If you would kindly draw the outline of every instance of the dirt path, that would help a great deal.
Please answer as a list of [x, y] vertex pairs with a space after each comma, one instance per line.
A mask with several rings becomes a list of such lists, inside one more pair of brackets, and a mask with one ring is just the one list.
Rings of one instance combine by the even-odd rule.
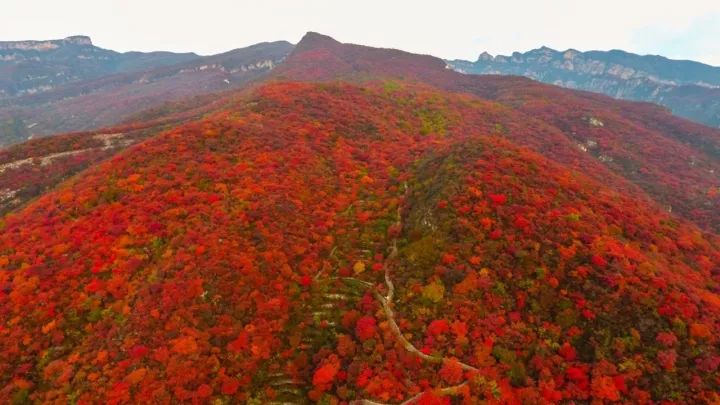
[[[457, 362], [464, 371], [480, 372], [477, 368], [473, 366], [454, 359], [449, 359], [444, 357], [428, 355], [419, 350], [405, 337], [396, 321], [393, 303], [395, 292], [395, 288], [392, 278], [392, 265], [398, 256], [397, 237], [395, 237], [391, 243], [390, 253], [384, 263], [384, 276], [385, 286], [387, 290], [386, 294], [382, 295], [375, 285], [366, 281], [351, 277], [334, 277], [334, 279], [340, 280], [351, 283], [363, 285], [370, 290], [383, 309], [385, 316], [389, 323], [395, 337], [407, 351], [430, 363], [437, 364], [441, 364], [451, 361]], [[436, 395], [445, 396], [454, 396], [461, 395], [468, 383], [467, 381], [457, 385], [438, 389], [432, 392]], [[353, 401], [349, 404], [354, 405], [389, 405], [387, 404], [365, 399]], [[419, 399], [424, 393], [420, 393], [399, 404], [402, 405], [408, 405], [413, 403]], [[401, 209], [398, 207], [395, 225], [401, 228], [402, 224], [402, 218]]]

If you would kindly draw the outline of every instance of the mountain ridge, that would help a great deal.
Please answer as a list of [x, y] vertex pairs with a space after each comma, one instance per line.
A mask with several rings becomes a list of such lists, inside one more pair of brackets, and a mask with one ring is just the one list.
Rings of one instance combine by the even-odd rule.
[[200, 57], [193, 53], [151, 52], [132, 52], [120, 53], [95, 46], [90, 38], [85, 36], [73, 36], [64, 39], [41, 41], [9, 41], [0, 43], [0, 99], [4, 99], [29, 94], [41, 93], [52, 89], [58, 85], [96, 78], [112, 73], [132, 72], [144, 69], [150, 66], [159, 66], [177, 63]]
[[501, 104], [416, 83], [379, 81], [371, 84], [272, 82], [254, 88], [213, 113], [167, 130], [79, 174], [4, 220], [0, 255], [0, 311], [13, 325], [0, 331], [0, 397], [43, 401], [75, 398], [80, 402], [224, 401], [295, 404], [334, 401], [388, 403], [483, 399], [500, 403], [633, 400], [642, 403], [672, 398], [688, 401], [713, 401], [719, 361], [714, 333], [720, 313], [717, 237], [613, 187], [515, 144], [497, 126], [498, 121], [513, 131], [534, 131]]
[[[565, 50], [559, 50], [546, 46], [542, 46], [523, 52], [516, 51], [509, 55], [497, 54], [499, 55], [493, 55], [486, 51], [482, 52], [476, 61], [508, 61], [514, 57], [526, 57], [530, 55], [547, 54], [562, 55], [570, 59], [580, 56], [586, 56], [591, 58], [594, 56], [605, 56], [610, 60], [617, 62], [624, 59], [638, 61], [644, 61], [646, 65], [651, 65], [658, 62], [668, 63], [675, 68], [668, 70], [677, 74], [686, 73], [693, 77], [680, 79], [680, 83], [686, 84], [691, 83], [702, 83], [703, 80], [710, 79], [707, 81], [713, 85], [720, 85], [720, 78], [717, 77], [720, 72], [720, 67], [704, 63], [689, 59], [674, 59], [662, 55], [652, 54], [638, 54], [620, 49], [612, 49], [605, 51], [596, 50], [582, 51], [573, 48], [569, 48]], [[679, 76], [674, 78], [677, 79], [683, 76]], [[463, 60], [455, 59], [459, 62]]]
[[543, 47], [523, 53], [515, 52], [511, 56], [481, 54], [475, 62], [456, 60], [447, 62], [454, 70], [474, 74], [505, 74], [525, 76], [540, 81], [565, 87], [602, 93], [617, 98], [653, 102], [667, 107], [676, 114], [713, 127], [720, 127], [720, 72], [720, 68], [692, 61], [676, 60], [654, 55], [637, 55], [622, 50], [581, 52], [571, 49], [564, 51]]
[[91, 38], [89, 36], [81, 35], [72, 35], [74, 36], [69, 36], [62, 39], [50, 40], [31, 40], [9, 41], [0, 41], [0, 50], [11, 50], [15, 49], [20, 50], [38, 50], [40, 51], [54, 49], [58, 47], [68, 45], [91, 46], [93, 45]]
[[[191, 97], [235, 88], [268, 72], [283, 60], [293, 45], [285, 41], [258, 43], [249, 47], [232, 50], [218, 55], [181, 57], [181, 61], [172, 60], [177, 55], [124, 53], [143, 66], [119, 72], [105, 72], [98, 76], [57, 84], [35, 93], [0, 99], [0, 146], [19, 142], [27, 138], [51, 135], [57, 133], [87, 130], [120, 123], [143, 110]], [[153, 58], [160, 58], [160, 63], [151, 62]], [[85, 47], [95, 52], [96, 48]]]
[[620, 403], [714, 403], [720, 400], [720, 270], [719, 201], [720, 131], [673, 116], [660, 107], [547, 85], [523, 77], [466, 75], [447, 69], [439, 58], [337, 42], [314, 34], [296, 46], [282, 64], [240, 90], [202, 97], [177, 111], [155, 110], [131, 127], [37, 139], [0, 151], [0, 204], [7, 187], [47, 178], [43, 191], [11, 208], [0, 223], [0, 402], [155, 403], [346, 404], [441, 404], [484, 401], [491, 404]]
[[[563, 89], [518, 76], [482, 75], [466, 75], [446, 68], [441, 59], [430, 56], [417, 55], [396, 50], [326, 42], [329, 46], [305, 47], [302, 39], [285, 64], [279, 66], [269, 77], [307, 81], [323, 81], [344, 80], [362, 84], [377, 77], [386, 80], [399, 79], [425, 83], [447, 91], [467, 93], [503, 104], [520, 114], [522, 120], [545, 127], [544, 135], [528, 136], [510, 133], [516, 142], [533, 148], [543, 154], [553, 153], [552, 157], [581, 171], [589, 167], [598, 167], [591, 173], [601, 179], [617, 181], [629, 190], [638, 185], [651, 195], [653, 199], [668, 208], [694, 214], [702, 222], [705, 229], [717, 229], [720, 219], [712, 212], [719, 202], [712, 196], [719, 168], [717, 158], [720, 154], [720, 135], [718, 130], [686, 121], [653, 104], [618, 100], [596, 93]], [[599, 134], [608, 139], [599, 148], [588, 150], [583, 144], [597, 142]], [[646, 142], [660, 142], [662, 147], [639, 146]], [[638, 127], [651, 129], [637, 136]], [[682, 187], [683, 177], [694, 181]], [[613, 121], [612, 129], [602, 123]], [[675, 169], [668, 170], [669, 161]], [[598, 119], [602, 125], [592, 123]], [[550, 104], [549, 99], [558, 100]]]

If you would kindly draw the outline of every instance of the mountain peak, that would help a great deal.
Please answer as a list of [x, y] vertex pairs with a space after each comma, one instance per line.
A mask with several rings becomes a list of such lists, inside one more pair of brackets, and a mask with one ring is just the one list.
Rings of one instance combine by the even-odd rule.
[[310, 31], [306, 33], [297, 45], [297, 48], [305, 48], [322, 46], [333, 45], [338, 45], [341, 43], [329, 36], [315, 32]]
[[443, 60], [429, 55], [418, 55], [391, 48], [375, 48], [356, 44], [342, 43], [328, 36], [314, 32], [308, 32], [299, 42], [285, 63], [274, 72], [275, 75], [304, 80], [317, 80], [342, 77], [342, 76], [353, 77], [361, 73], [376, 77], [399, 76], [405, 77], [416, 76], [421, 71], [437, 73], [446, 71], [447, 65]]
[[492, 61], [494, 58], [491, 54], [486, 51], [485, 51], [481, 54], [480, 54], [477, 60], [478, 61]]
[[558, 53], [558, 51], [554, 49], [547, 46], [541, 46], [540, 48], [534, 49], [526, 53], [527, 54], [553, 54]]
[[67, 37], [62, 40], [65, 44], [82, 45], [87, 45], [92, 46], [93, 44], [91, 39], [89, 36], [79, 35], [73, 35], [75, 36], [71, 36]]

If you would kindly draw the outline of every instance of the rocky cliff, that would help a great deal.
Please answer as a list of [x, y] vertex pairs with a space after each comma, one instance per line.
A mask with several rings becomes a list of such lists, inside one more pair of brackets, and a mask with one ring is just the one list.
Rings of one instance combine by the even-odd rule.
[[[15, 43], [16, 51], [6, 51], [5, 55], [18, 55], [31, 61], [2, 61], [3, 51], [0, 51], [0, 147], [32, 138], [66, 132], [85, 130], [119, 123], [144, 110], [185, 109], [186, 105], [174, 104], [180, 100], [238, 87], [267, 73], [283, 60], [294, 46], [284, 41], [258, 44], [216, 55], [202, 57], [193, 54], [153, 53], [134, 52], [122, 54], [92, 46], [89, 37], [72, 37], [66, 40]], [[17, 51], [18, 47], [44, 49], [46, 42], [60, 47], [49, 51]], [[3, 95], [3, 80], [9, 90]]]
[[90, 37], [78, 35], [80, 36], [72, 36], [58, 40], [34, 41], [30, 40], [26, 41], [0, 41], [0, 50], [40, 51], [46, 51], [60, 48], [61, 47], [72, 45], [79, 46], [93, 46], [92, 41]]
[[616, 50], [606, 52], [600, 51], [582, 52], [572, 49], [561, 52], [545, 47], [524, 53], [516, 52], [508, 56], [501, 55], [493, 56], [484, 51], [475, 62], [456, 60], [447, 62], [449, 67], [464, 73], [481, 74], [504, 74], [525, 76], [536, 80], [569, 88], [598, 92], [617, 98], [652, 102], [665, 106], [678, 115], [715, 127], [720, 126], [720, 68], [691, 61], [672, 60], [658, 56], [643, 56]]
[[167, 52], [142, 53], [138, 52], [120, 53], [94, 46], [91, 39], [86, 36], [73, 36], [62, 39], [39, 41], [16, 41], [0, 42], [0, 100], [20, 96], [43, 93], [54, 89], [63, 84], [98, 78], [110, 74], [131, 72], [161, 66], [165, 66], [200, 58], [194, 54], [178, 54]]

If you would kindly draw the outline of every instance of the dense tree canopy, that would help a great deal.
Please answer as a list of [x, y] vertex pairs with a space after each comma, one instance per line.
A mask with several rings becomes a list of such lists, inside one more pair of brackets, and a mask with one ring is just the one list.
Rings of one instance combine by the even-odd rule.
[[66, 403], [285, 402], [446, 403], [453, 401], [500, 403], [617, 402], [713, 403], [719, 401], [720, 240], [650, 201], [641, 188], [612, 172], [602, 181], [593, 173], [583, 173], [562, 148], [539, 155], [540, 141], [558, 134], [501, 104], [398, 81], [363, 85], [278, 83], [262, 86], [205, 118], [172, 128], [93, 167], [3, 219], [0, 244], [0, 401]]

